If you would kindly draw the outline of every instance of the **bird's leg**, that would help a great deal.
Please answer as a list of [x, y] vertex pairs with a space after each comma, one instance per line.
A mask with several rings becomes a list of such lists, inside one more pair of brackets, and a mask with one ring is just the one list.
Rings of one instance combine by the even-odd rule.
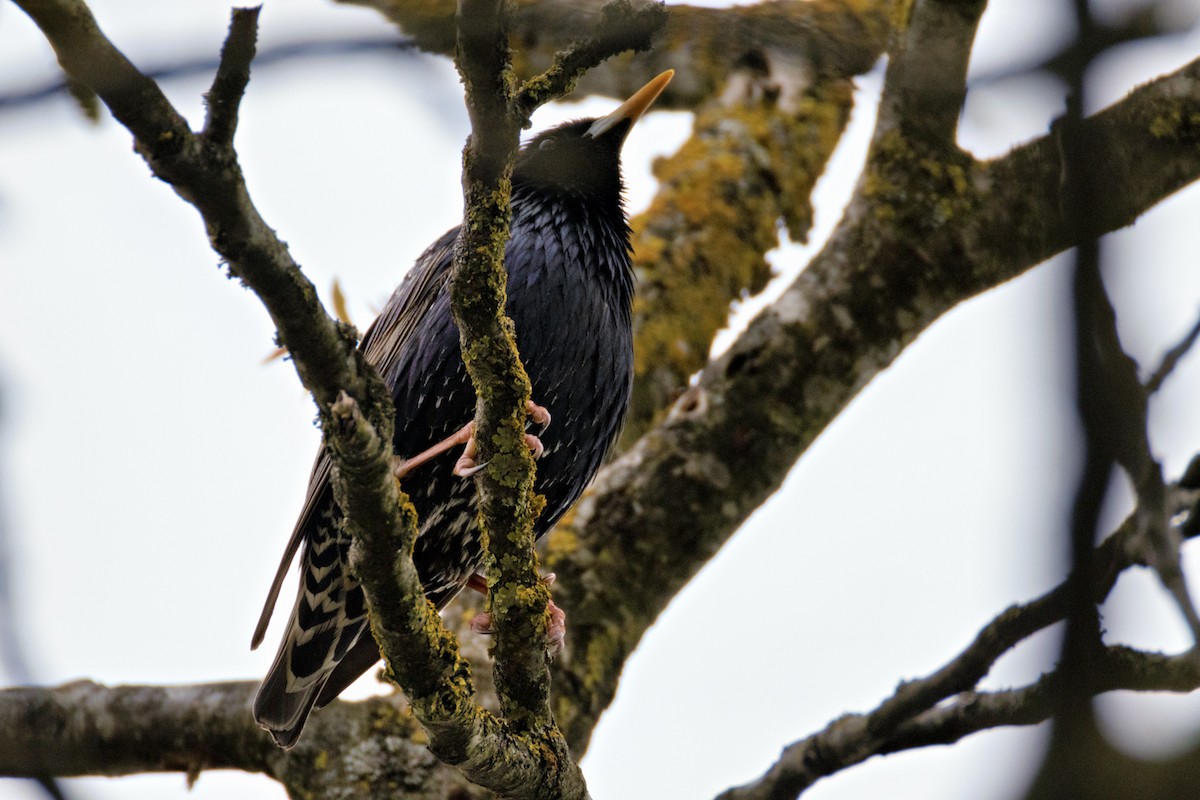
[[[531, 400], [526, 400], [526, 413], [532, 421], [541, 425], [538, 434], [524, 434], [526, 445], [532, 453], [535, 460], [541, 457], [544, 452], [544, 447], [539, 437], [548, 428], [551, 421], [551, 416], [547, 409], [535, 403]], [[472, 434], [467, 441], [462, 454], [454, 466], [453, 473], [460, 477], [469, 477], [477, 473], [487, 466], [487, 462], [480, 464], [476, 464], [475, 457], [477, 451], [472, 427]]]
[[415, 456], [411, 458], [395, 457], [393, 464], [393, 474], [398, 480], [403, 478], [417, 467], [458, 445], [466, 443], [472, 448], [474, 428], [474, 421], [468, 423], [453, 434]]
[[[563, 651], [566, 630], [565, 612], [555, 604], [552, 599], [548, 599], [545, 647], [552, 657]], [[490, 635], [495, 633], [492, 617], [489, 612], [482, 612], [471, 619], [470, 626], [475, 633]], [[486, 579], [476, 573], [468, 579], [467, 587], [486, 596], [488, 592]], [[540, 578], [548, 588], [553, 585], [556, 577], [554, 573], [548, 573]]]
[[[465, 445], [463, 452], [453, 468], [453, 473], [460, 477], [468, 477], [475, 474], [487, 466], [487, 462], [480, 464], [474, 463], [477, 450], [474, 435], [474, 422], [470, 421], [453, 434], [411, 458], [395, 457], [393, 465], [393, 474], [398, 480], [404, 477], [423, 464], [458, 445]], [[532, 421], [541, 425], [538, 435], [526, 434], [525, 440], [535, 459], [540, 458], [545, 450], [538, 436], [548, 428], [551, 418], [548, 410], [532, 401], [527, 401], [527, 413]]]

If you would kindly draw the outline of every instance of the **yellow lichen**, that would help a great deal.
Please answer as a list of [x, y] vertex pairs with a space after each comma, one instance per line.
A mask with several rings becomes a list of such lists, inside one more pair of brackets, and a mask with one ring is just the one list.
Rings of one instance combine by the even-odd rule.
[[694, 372], [705, 363], [713, 335], [726, 324], [730, 302], [760, 290], [771, 276], [765, 254], [778, 245], [778, 220], [784, 221], [792, 238], [803, 241], [812, 222], [810, 194], [848, 119], [853, 87], [847, 79], [819, 78], [788, 112], [769, 96], [730, 106], [713, 106], [698, 112], [692, 136], [676, 155], [657, 161], [654, 172], [663, 185], [647, 213], [634, 219], [634, 265], [640, 283], [635, 305], [635, 396], [625, 436], [627, 441], [641, 433]]

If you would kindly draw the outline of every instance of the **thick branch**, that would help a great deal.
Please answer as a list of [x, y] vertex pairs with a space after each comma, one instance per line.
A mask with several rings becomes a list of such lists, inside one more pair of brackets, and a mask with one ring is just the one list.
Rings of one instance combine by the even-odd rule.
[[[571, 699], [570, 712], [558, 715], [574, 747], [584, 746], [597, 715], [611, 700], [621, 665], [660, 610], [781, 482], [797, 458], [852, 397], [941, 315], [962, 301], [1013, 278], [1074, 243], [1058, 208], [1060, 164], [1053, 137], [1043, 137], [992, 163], [976, 163], [961, 153], [925, 150], [896, 133], [876, 141], [858, 191], [830, 242], [773, 306], [757, 317], [729, 351], [704, 370], [695, 389], [681, 398], [672, 415], [603, 472], [576, 510], [571, 535], [555, 541], [560, 596], [572, 612], [572, 634], [556, 685]], [[1102, 202], [1089, 233], [1114, 231], [1200, 175], [1200, 61], [1133, 91], [1125, 101], [1083, 122], [1094, 162], [1106, 164], [1096, 193]], [[649, 559], [643, 541], [649, 530], [663, 547]]]
[[17, 688], [0, 690], [0, 731], [6, 732], [0, 752], [0, 775], [29, 776], [123, 775], [151, 771], [184, 771], [194, 773], [206, 768], [234, 768], [268, 773], [279, 751], [254, 725], [250, 710], [255, 684], [248, 682], [169, 687], [105, 687], [86, 680], [52, 688]]
[[[163, 771], [182, 771], [194, 778], [207, 769], [227, 768], [263, 773], [281, 782], [294, 797], [324, 797], [351, 787], [368, 797], [387, 797], [403, 786], [406, 800], [441, 800], [450, 795], [468, 800], [485, 796], [467, 782], [457, 770], [444, 765], [431, 754], [422, 732], [397, 696], [375, 698], [359, 703], [334, 702], [308, 722], [304, 738], [290, 751], [281, 751], [255, 726], [250, 710], [258, 684], [250, 681], [186, 686], [105, 686], [85, 680], [51, 688], [15, 688], [0, 691], [0, 775], [118, 776]], [[377, 735], [382, 726], [389, 735]]]
[[780, 220], [794, 241], [805, 241], [814, 219], [810, 196], [844, 130], [853, 104], [853, 82], [849, 75], [809, 75], [801, 71], [775, 71], [765, 75], [749, 69], [731, 82], [719, 101], [698, 110], [690, 139], [674, 154], [656, 165], [659, 190], [649, 210], [632, 220], [635, 270], [640, 277], [634, 308], [636, 374], [632, 404], [621, 440], [627, 447], [648, 430], [687, 387], [689, 378], [706, 365], [713, 336], [727, 324], [730, 301], [762, 290], [772, 274], [765, 256], [778, 246]]

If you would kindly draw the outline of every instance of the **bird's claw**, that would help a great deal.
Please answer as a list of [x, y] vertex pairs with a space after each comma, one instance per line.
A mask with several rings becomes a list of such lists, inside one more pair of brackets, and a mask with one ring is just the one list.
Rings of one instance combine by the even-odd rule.
[[[526, 410], [530, 420], [541, 426], [537, 434], [525, 434], [525, 443], [535, 460], [541, 458], [545, 451], [544, 446], [539, 437], [549, 427], [552, 417], [546, 408], [528, 400], [526, 404]], [[483, 470], [490, 462], [479, 464], [475, 462], [477, 450], [473, 422], [466, 426], [470, 431], [463, 451], [452, 470], [454, 475], [465, 478], [472, 476]]]
[[[452, 473], [459, 477], [471, 477], [486, 467], [489, 462], [477, 464], [475, 460], [477, 448], [474, 432], [474, 424], [472, 420], [450, 436], [411, 458], [394, 457], [392, 472], [398, 481], [402, 479], [416, 468], [458, 445], [464, 445], [463, 451], [453, 467]], [[536, 460], [544, 454], [544, 446], [538, 437], [550, 426], [551, 416], [548, 410], [530, 400], [526, 404], [526, 409], [530, 419], [541, 426], [537, 435], [525, 433], [525, 443]]]
[[477, 450], [476, 440], [474, 434], [474, 421], [467, 425], [470, 430], [470, 435], [466, 442], [462, 453], [456, 462], [452, 472], [459, 477], [469, 477], [483, 470], [489, 462], [481, 464], [476, 464], [475, 457]]
[[545, 433], [550, 425], [552, 418], [548, 410], [531, 400], [526, 400], [526, 410], [530, 420], [541, 426], [538, 432], [538, 436]]
[[[547, 606], [547, 617], [545, 637], [545, 646], [548, 654], [552, 657], [558, 655], [564, 649], [566, 629], [566, 613], [549, 598]], [[492, 615], [488, 612], [481, 612], [471, 619], [469, 626], [473, 632], [483, 635], [493, 635], [496, 631]], [[480, 576], [474, 574], [468, 582], [468, 587], [485, 594], [487, 590], [486, 581]], [[548, 587], [552, 586], [556, 577], [554, 573], [548, 573], [539, 579]]]

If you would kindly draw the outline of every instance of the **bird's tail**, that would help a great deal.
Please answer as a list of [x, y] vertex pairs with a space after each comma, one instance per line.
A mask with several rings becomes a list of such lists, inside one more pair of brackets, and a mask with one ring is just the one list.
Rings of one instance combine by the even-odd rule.
[[260, 686], [254, 703], [253, 712], [256, 722], [271, 734], [276, 744], [285, 749], [289, 749], [296, 743], [325, 681], [316, 682], [301, 688], [288, 689], [288, 667], [286, 663], [288, 643], [286, 639], [270, 670]]
[[344, 558], [346, 547], [336, 538], [327, 536], [307, 544], [302, 557], [300, 588], [286, 631], [275, 659], [256, 696], [253, 711], [259, 725], [269, 731], [279, 746], [289, 748], [295, 744], [312, 709], [327, 704], [379, 659], [379, 653], [367, 627], [365, 599], [358, 583], [350, 574]]

